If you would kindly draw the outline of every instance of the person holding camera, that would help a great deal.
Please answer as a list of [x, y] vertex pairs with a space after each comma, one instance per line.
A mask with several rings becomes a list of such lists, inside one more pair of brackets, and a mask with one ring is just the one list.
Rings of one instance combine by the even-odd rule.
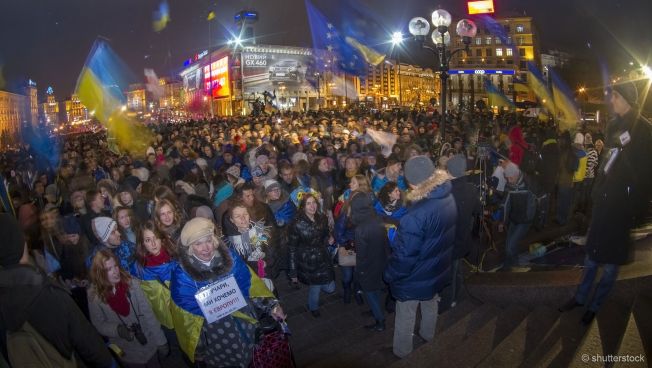
[[160, 367], [157, 352], [166, 357], [169, 351], [166, 339], [146, 297], [141, 289], [139, 281], [131, 278], [127, 272], [119, 266], [119, 260], [109, 249], [102, 249], [97, 252], [93, 259], [90, 273], [91, 285], [88, 298], [91, 321], [101, 335], [107, 338], [109, 343], [117, 346], [121, 350], [117, 354], [125, 367]]

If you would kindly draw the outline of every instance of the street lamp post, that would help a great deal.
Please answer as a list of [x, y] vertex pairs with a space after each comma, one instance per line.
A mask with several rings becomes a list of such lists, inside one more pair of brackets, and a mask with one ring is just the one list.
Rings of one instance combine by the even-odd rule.
[[394, 47], [399, 47], [398, 53], [397, 53], [398, 75], [399, 100], [399, 107], [402, 107], [402, 90], [400, 70], [401, 63], [400, 58], [400, 48], [402, 44], [403, 40], [403, 34], [400, 32], [394, 32], [392, 35], [391, 40], [393, 48]]
[[477, 33], [477, 28], [474, 22], [467, 19], [463, 19], [458, 22], [456, 26], [456, 33], [461, 36], [464, 44], [464, 48], [452, 50], [447, 46], [450, 46], [451, 38], [448, 28], [453, 20], [449, 12], [443, 9], [437, 9], [432, 14], [432, 23], [435, 28], [430, 36], [435, 47], [426, 44], [425, 39], [430, 31], [430, 23], [424, 18], [420, 17], [416, 17], [410, 20], [408, 27], [409, 31], [420, 44], [422, 48], [433, 52], [437, 57], [439, 66], [441, 86], [440, 91], [440, 104], [442, 117], [440, 127], [442, 142], [445, 137], [446, 103], [447, 84], [449, 75], [448, 73], [450, 60], [457, 53], [463, 51], [470, 52], [469, 47], [471, 40]]

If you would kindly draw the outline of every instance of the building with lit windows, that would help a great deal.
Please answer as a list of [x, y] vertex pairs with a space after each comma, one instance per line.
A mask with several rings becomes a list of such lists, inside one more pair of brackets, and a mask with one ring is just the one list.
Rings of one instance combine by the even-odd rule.
[[25, 87], [23, 91], [27, 99], [25, 106], [25, 122], [35, 127], [38, 123], [38, 111], [39, 107], [38, 102], [38, 94], [37, 90], [36, 83], [30, 79]]
[[72, 123], [81, 120], [89, 118], [89, 112], [85, 106], [81, 102], [79, 98], [75, 93], [69, 99], [64, 102], [65, 109], [66, 123]]
[[[489, 103], [485, 89], [485, 80], [490, 81], [497, 89], [502, 91], [508, 98], [514, 101], [531, 101], [535, 98], [527, 91], [520, 88], [514, 88], [513, 82], [515, 77], [525, 82], [527, 78], [527, 62], [533, 62], [538, 65], [540, 61], [538, 35], [532, 16], [516, 16], [514, 17], [495, 17], [498, 22], [504, 29], [506, 39], [501, 39], [479, 24], [477, 34], [472, 40], [469, 53], [461, 52], [454, 55], [450, 63], [449, 96], [450, 106], [458, 106], [461, 101], [467, 103], [482, 100]], [[452, 41], [452, 46], [456, 48], [464, 48], [461, 37], [455, 36]]]
[[399, 105], [417, 107], [427, 103], [438, 95], [440, 87], [437, 75], [430, 69], [426, 69], [416, 66], [403, 63], [399, 63], [395, 60], [388, 59], [376, 66], [370, 65], [366, 76], [360, 78], [360, 100], [372, 103], [376, 106], [385, 109]]
[[131, 112], [142, 113], [146, 112], [148, 108], [148, 103], [151, 102], [151, 98], [149, 98], [148, 93], [144, 84], [131, 84], [128, 91], [126, 92], [127, 100], [126, 109]]
[[46, 92], [46, 100], [43, 104], [42, 102], [40, 108], [41, 120], [47, 125], [58, 125], [59, 121], [59, 103], [57, 102], [51, 87], [49, 87]]
[[28, 102], [27, 96], [26, 96], [5, 91], [0, 91], [0, 139], [3, 145], [8, 143], [9, 140], [13, 140], [18, 138], [21, 130], [21, 125], [27, 121], [27, 117], [26, 113]]

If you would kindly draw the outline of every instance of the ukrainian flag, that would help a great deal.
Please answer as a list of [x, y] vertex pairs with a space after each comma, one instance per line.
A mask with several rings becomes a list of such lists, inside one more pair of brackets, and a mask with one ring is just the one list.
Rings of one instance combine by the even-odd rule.
[[569, 88], [559, 76], [559, 75], [552, 70], [549, 71], [552, 79], [553, 100], [556, 107], [557, 117], [559, 124], [560, 130], [570, 130], [575, 129], [576, 125], [580, 120], [580, 115], [579, 110], [576, 105]]
[[114, 137], [119, 148], [127, 150], [136, 155], [144, 155], [147, 148], [153, 140], [153, 134], [143, 125], [129, 118], [126, 114], [126, 99], [123, 92], [129, 86], [128, 79], [132, 79], [127, 67], [113, 52], [105, 41], [96, 41], [77, 81], [76, 92], [80, 100], [88, 110], [93, 112], [94, 116], [107, 128], [108, 137]]
[[134, 262], [131, 267], [130, 272], [133, 276], [141, 280], [141, 287], [149, 302], [156, 317], [160, 324], [169, 329], [173, 329], [174, 327], [171, 310], [172, 305], [170, 291], [169, 287], [172, 270], [176, 267], [177, 263], [175, 260], [164, 264], [152, 267], [144, 267]]
[[534, 63], [528, 62], [527, 66], [528, 68], [528, 75], [527, 80], [529, 88], [530, 88], [541, 102], [542, 105], [549, 111], [555, 113], [556, 110], [554, 102], [550, 93], [546, 85], [540, 72]]
[[503, 92], [498, 89], [491, 81], [490, 79], [484, 79], [484, 86], [489, 98], [489, 105], [492, 106], [508, 107], [511, 108], [515, 107], [514, 103], [505, 96]]

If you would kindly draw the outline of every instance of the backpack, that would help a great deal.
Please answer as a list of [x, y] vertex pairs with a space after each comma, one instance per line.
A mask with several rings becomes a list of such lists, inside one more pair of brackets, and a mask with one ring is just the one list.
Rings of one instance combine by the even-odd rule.
[[76, 368], [77, 364], [73, 355], [71, 359], [67, 359], [60, 354], [57, 350], [26, 321], [18, 330], [11, 332], [7, 331], [7, 347], [9, 360], [10, 364], [14, 367], [63, 368]]

